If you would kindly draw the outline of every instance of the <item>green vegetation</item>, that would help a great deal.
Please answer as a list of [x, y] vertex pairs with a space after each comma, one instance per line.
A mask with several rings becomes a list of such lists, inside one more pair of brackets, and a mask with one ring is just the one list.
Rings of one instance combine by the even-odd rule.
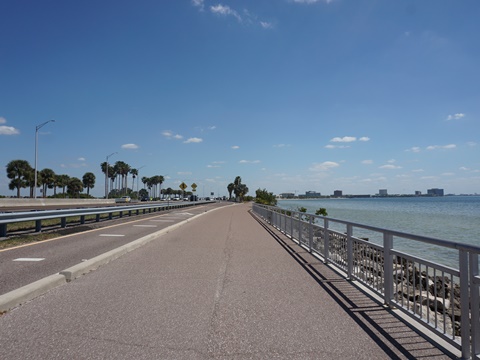
[[262, 189], [257, 189], [256, 191], [256, 195], [255, 202], [261, 204], [267, 205], [274, 206], [277, 204], [277, 200], [275, 196], [272, 192], [268, 192], [266, 189], [260, 190]]
[[227, 189], [229, 193], [229, 199], [233, 198], [232, 197], [232, 191], [235, 195], [235, 200], [243, 201], [246, 200], [245, 197], [249, 190], [247, 186], [241, 182], [241, 177], [237, 176], [234, 181], [235, 182], [228, 184]]

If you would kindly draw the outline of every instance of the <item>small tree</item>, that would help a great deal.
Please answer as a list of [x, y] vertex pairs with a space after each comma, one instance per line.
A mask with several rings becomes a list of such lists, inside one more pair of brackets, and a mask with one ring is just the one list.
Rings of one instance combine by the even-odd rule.
[[266, 189], [260, 190], [262, 189], [257, 189], [256, 191], [256, 195], [255, 202], [261, 204], [267, 205], [274, 206], [277, 204], [277, 200], [274, 194], [270, 192], [269, 193]]

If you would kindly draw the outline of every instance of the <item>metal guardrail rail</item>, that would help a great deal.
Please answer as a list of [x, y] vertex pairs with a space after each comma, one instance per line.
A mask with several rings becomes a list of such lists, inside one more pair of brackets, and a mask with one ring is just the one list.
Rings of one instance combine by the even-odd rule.
[[64, 229], [67, 225], [67, 218], [72, 217], [80, 217], [80, 224], [84, 224], [86, 216], [96, 215], [95, 221], [99, 222], [102, 214], [108, 214], [108, 219], [111, 220], [114, 213], [119, 213], [119, 218], [123, 217], [126, 212], [128, 216], [143, 214], [160, 211], [194, 206], [209, 203], [200, 201], [201, 202], [192, 202], [176, 204], [175, 203], [166, 205], [155, 203], [138, 205], [118, 206], [78, 209], [46, 210], [5, 213], [0, 214], [0, 238], [5, 238], [7, 235], [7, 228], [8, 224], [32, 221], [35, 221], [35, 232], [42, 232], [42, 221], [49, 219], [60, 219], [60, 226]]
[[[275, 207], [253, 204], [253, 212], [325, 262], [333, 264], [345, 272], [348, 279], [358, 281], [383, 298], [386, 305], [400, 310], [411, 318], [425, 326], [463, 353], [462, 359], [480, 359], [480, 315], [479, 294], [480, 290], [479, 261], [480, 247], [471, 245], [421, 236], [320, 216], [282, 209]], [[407, 241], [411, 244], [419, 242], [437, 246], [443, 249], [451, 249], [456, 252], [457, 263], [455, 267], [446, 266], [399, 250], [394, 247], [394, 241]], [[367, 230], [380, 236], [380, 244], [375, 244], [352, 234]], [[332, 224], [344, 231], [332, 229]]]

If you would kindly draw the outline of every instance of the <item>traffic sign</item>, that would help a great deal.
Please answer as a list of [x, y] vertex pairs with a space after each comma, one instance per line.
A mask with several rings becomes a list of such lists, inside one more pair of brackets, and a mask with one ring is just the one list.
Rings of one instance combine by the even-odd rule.
[[185, 190], [188, 186], [183, 182], [179, 185], [180, 189]]
[[197, 187], [197, 186], [194, 182], [191, 186], [193, 192], [195, 192]]

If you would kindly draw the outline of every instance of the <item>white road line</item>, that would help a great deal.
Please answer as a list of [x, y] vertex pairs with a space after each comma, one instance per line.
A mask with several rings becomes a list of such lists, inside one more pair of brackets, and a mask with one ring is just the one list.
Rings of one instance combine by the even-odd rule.
[[126, 235], [121, 234], [101, 234], [98, 236], [107, 237], [122, 237]]
[[16, 258], [18, 259], [14, 259], [13, 261], [22, 262], [36, 262], [45, 260], [45, 258]]
[[155, 225], [132, 225], [135, 227], [158, 227]]
[[183, 212], [181, 213], [175, 213], [175, 215], [186, 216], [192, 216], [193, 214], [187, 212]]
[[173, 222], [176, 220], [165, 219], [162, 219], [158, 220], [149, 220], [152, 222]]

